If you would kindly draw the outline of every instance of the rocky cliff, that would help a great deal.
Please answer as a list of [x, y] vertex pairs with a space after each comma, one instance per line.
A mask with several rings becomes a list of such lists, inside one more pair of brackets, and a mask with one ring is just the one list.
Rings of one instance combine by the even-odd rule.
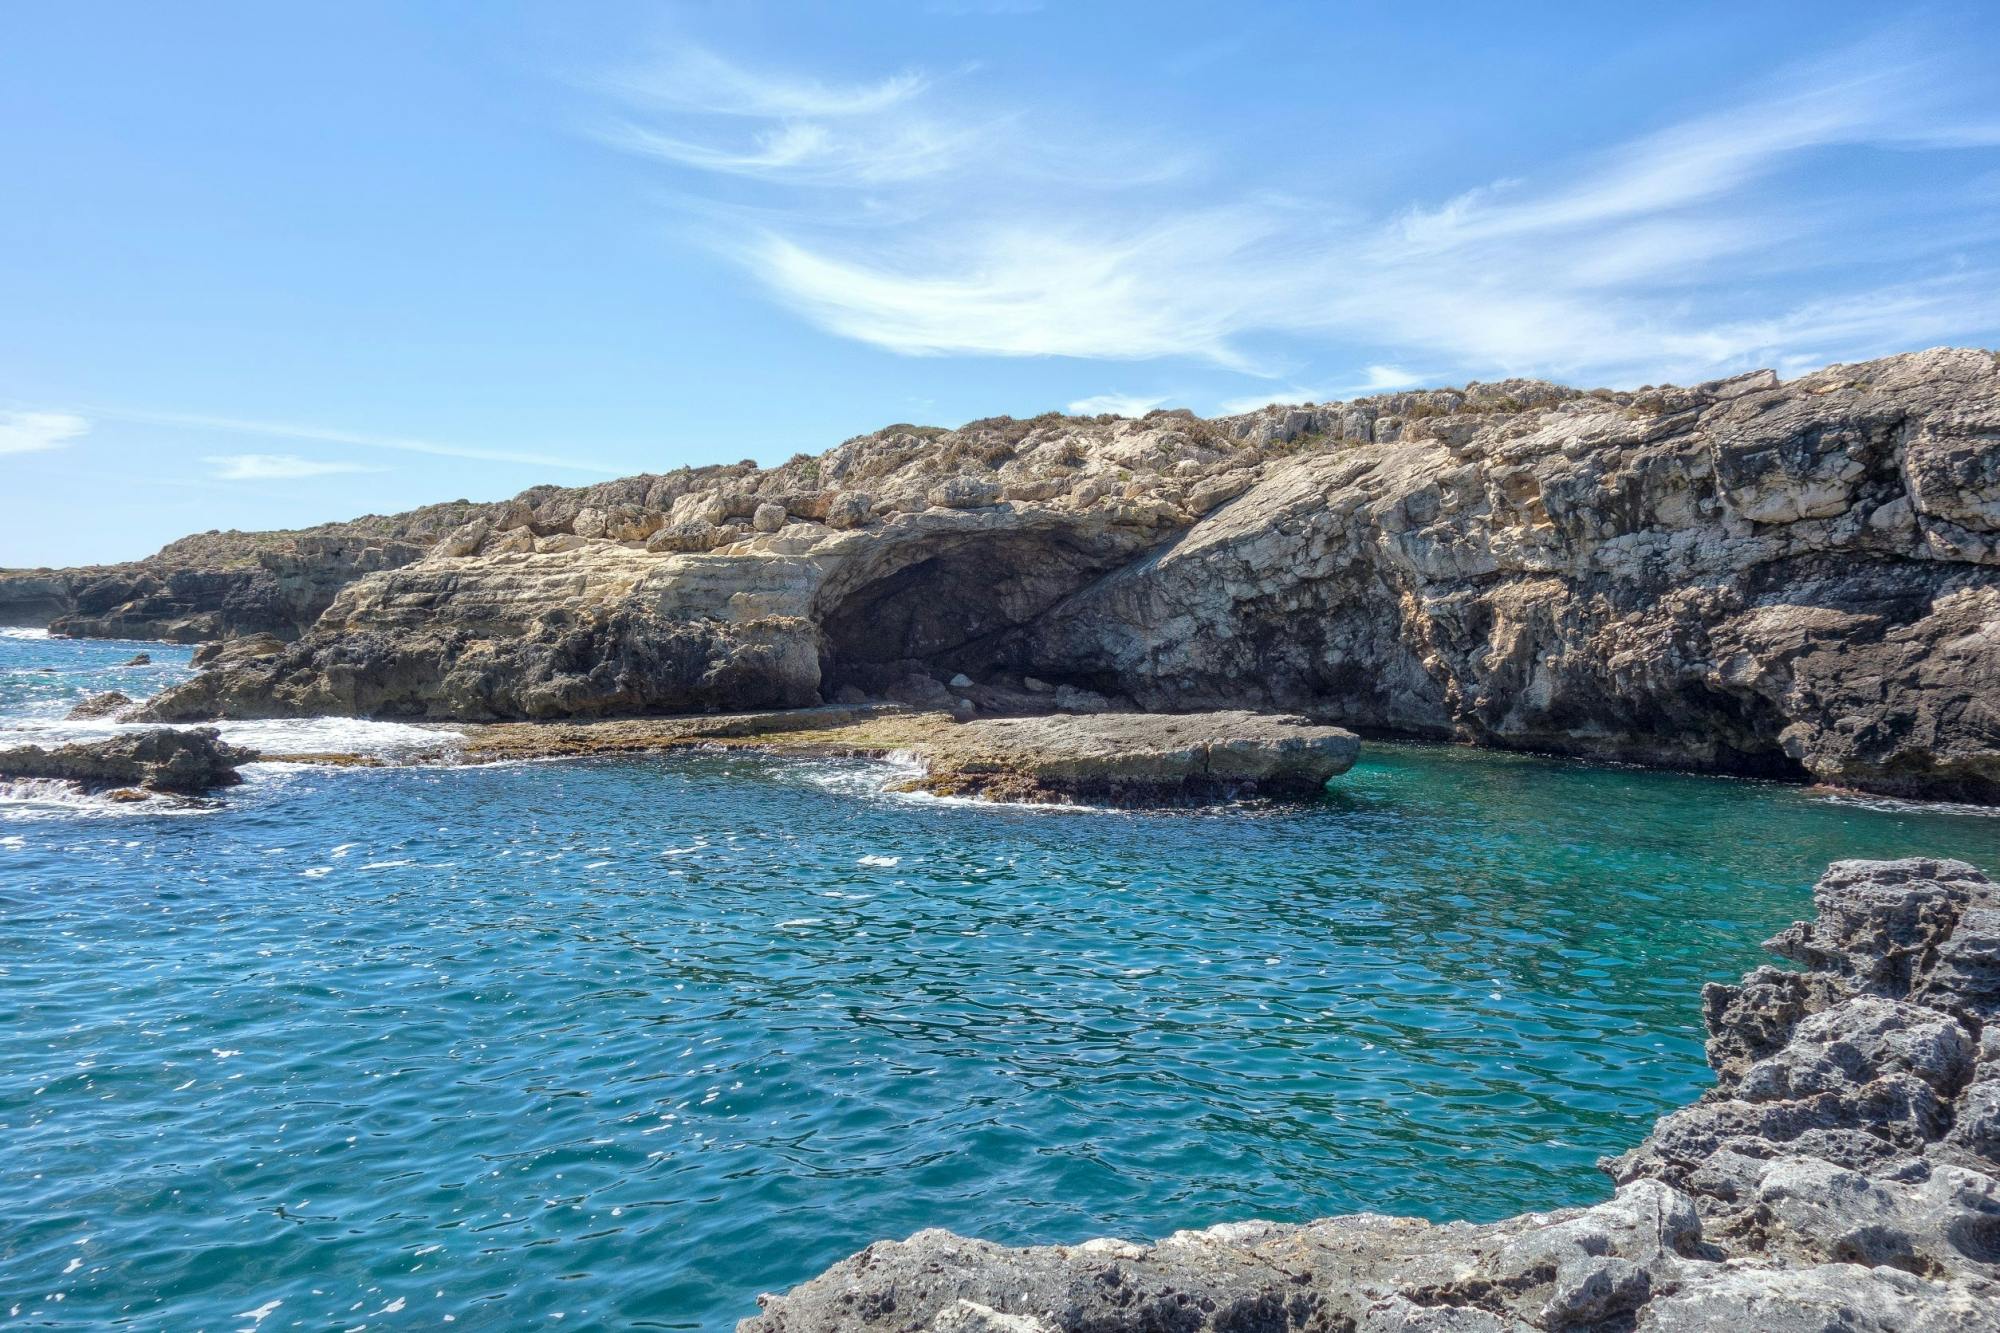
[[64, 569], [0, 570], [0, 625], [48, 627], [55, 633], [75, 637], [151, 639], [190, 643], [256, 635], [295, 639], [314, 623], [344, 586], [365, 574], [395, 568], [423, 557], [444, 533], [492, 507], [456, 501], [389, 516], [373, 516], [301, 530], [261, 532], [210, 532], [179, 539], [146, 559], [125, 564]]
[[1769, 371], [1690, 388], [1582, 392], [1536, 381], [1512, 381], [1203, 420], [1187, 415], [977, 421], [955, 431], [897, 426], [767, 470], [741, 464], [526, 495], [472, 516], [422, 558], [347, 582], [311, 631], [287, 649], [209, 672], [154, 706], [162, 718], [317, 712], [444, 718], [543, 718], [804, 705], [838, 696], [936, 692], [955, 675], [1011, 691], [1029, 682], [1158, 710], [1277, 708], [1364, 729], [1727, 772], [1825, 780], [1881, 792], [2000, 802], [2000, 364], [1991, 352], [1944, 349], [1831, 368], [1782, 384]]
[[1737, 985], [1704, 990], [1716, 1086], [1697, 1103], [1662, 1119], [1642, 1146], [1604, 1164], [1618, 1186], [1613, 1199], [1591, 1208], [1527, 1214], [1487, 1226], [1363, 1214], [1291, 1226], [1251, 1221], [1180, 1233], [1152, 1245], [1109, 1239], [1018, 1250], [933, 1231], [873, 1246], [786, 1295], [761, 1298], [764, 1313], [741, 1324], [742, 1333], [1418, 1333], [1539, 1330], [1907, 1333], [2000, 1328], [2000, 887], [1963, 862], [1837, 862], [1815, 888], [1816, 921], [1796, 924], [1766, 946], [1806, 970], [1758, 969]]

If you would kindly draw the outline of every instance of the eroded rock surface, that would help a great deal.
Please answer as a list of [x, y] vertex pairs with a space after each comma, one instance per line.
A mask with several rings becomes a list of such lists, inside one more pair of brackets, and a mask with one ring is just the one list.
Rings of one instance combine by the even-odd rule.
[[277, 654], [217, 667], [154, 706], [163, 719], [329, 712], [479, 721], [764, 708], [883, 697], [985, 717], [994, 710], [954, 677], [1001, 696], [1043, 691], [1051, 707], [1293, 711], [1345, 726], [1706, 770], [1811, 779], [1897, 794], [2000, 802], [2000, 362], [1988, 351], [1943, 349], [1819, 371], [1784, 384], [1767, 372], [1689, 388], [1586, 393], [1532, 380], [1202, 419], [1187, 415], [978, 421], [953, 432], [899, 425], [769, 470], [742, 464], [522, 495], [441, 534], [423, 559], [353, 578], [303, 639]]
[[1121, 804], [1151, 804], [1245, 796], [1306, 797], [1320, 793], [1329, 779], [1351, 768], [1360, 744], [1353, 733], [1298, 717], [1236, 711], [1178, 715], [1121, 713], [989, 719], [945, 729], [922, 751], [929, 772], [912, 785], [936, 792], [1012, 800], [1101, 800]]
[[256, 753], [223, 742], [214, 727], [157, 728], [119, 734], [108, 739], [49, 748], [28, 746], [0, 750], [0, 778], [54, 780], [75, 783], [87, 790], [131, 789], [191, 796], [240, 782], [237, 766], [257, 759]]
[[2000, 887], [1963, 862], [1837, 862], [1814, 890], [1818, 916], [1779, 935], [1769, 947], [1807, 970], [1758, 969], [1737, 986], [1710, 986], [1704, 995], [1718, 1084], [1697, 1103], [1663, 1118], [1643, 1145], [1604, 1164], [1618, 1186], [1613, 1199], [1593, 1207], [1524, 1215], [1486, 1226], [1362, 1214], [1292, 1226], [1252, 1221], [1181, 1233], [1150, 1245], [1112, 1239], [1018, 1250], [935, 1231], [874, 1245], [786, 1295], [760, 1298], [764, 1313], [740, 1324], [741, 1333], [1275, 1333], [1532, 1330], [1746, 1330], [1861, 1333], [1994, 1330], [2000, 1321]]

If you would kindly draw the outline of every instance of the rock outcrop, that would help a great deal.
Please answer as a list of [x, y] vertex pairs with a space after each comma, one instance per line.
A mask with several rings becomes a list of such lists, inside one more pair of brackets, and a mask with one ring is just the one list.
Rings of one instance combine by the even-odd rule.
[[1029, 801], [1100, 801], [1122, 805], [1167, 804], [1256, 796], [1302, 798], [1319, 794], [1331, 778], [1350, 769], [1359, 750], [1354, 733], [1301, 718], [1238, 711], [1171, 715], [1126, 713], [986, 719], [950, 728], [921, 751], [928, 772], [908, 785], [934, 793]]
[[135, 706], [135, 701], [121, 691], [114, 690], [90, 695], [73, 707], [66, 715], [66, 720], [94, 720], [114, 717], [122, 712]]
[[390, 516], [374, 516], [297, 531], [203, 533], [176, 541], [149, 558], [127, 564], [60, 570], [0, 571], [0, 624], [42, 626], [70, 637], [151, 639], [190, 643], [263, 635], [294, 639], [317, 621], [339, 590], [365, 574], [391, 569], [423, 557], [442, 534], [489, 507], [457, 501]]
[[117, 789], [193, 796], [241, 781], [236, 768], [257, 758], [256, 753], [222, 742], [215, 727], [186, 729], [154, 728], [120, 734], [104, 740], [48, 748], [29, 746], [0, 750], [0, 779], [56, 780], [73, 783], [89, 791]]
[[1737, 986], [1704, 991], [1717, 1085], [1695, 1105], [1665, 1117], [1638, 1149], [1604, 1164], [1618, 1186], [1609, 1202], [1479, 1226], [1363, 1214], [1294, 1225], [1242, 1221], [1142, 1245], [1117, 1239], [1018, 1250], [935, 1231], [874, 1245], [786, 1295], [760, 1298], [764, 1313], [740, 1324], [741, 1333], [1298, 1333], [1539, 1330], [1744, 1330], [1863, 1333], [1993, 1330], [2000, 1319], [2000, 887], [1963, 862], [1837, 862], [1816, 887], [1817, 920], [1793, 926], [1768, 946], [1808, 970], [1758, 969]]
[[281, 653], [209, 672], [155, 704], [163, 719], [326, 712], [437, 719], [549, 718], [780, 707], [875, 696], [984, 713], [955, 675], [1004, 693], [1028, 692], [1029, 678], [1087, 708], [1287, 710], [1353, 728], [1715, 771], [1830, 782], [1892, 794], [2000, 802], [2000, 362], [1989, 352], [1947, 349], [1828, 369], [1783, 384], [1768, 372], [1687, 388], [1586, 392], [1519, 380], [1202, 420], [1186, 415], [979, 421], [953, 432], [898, 426], [768, 470], [741, 464], [526, 495], [469, 518], [416, 561], [348, 582], [312, 630]]

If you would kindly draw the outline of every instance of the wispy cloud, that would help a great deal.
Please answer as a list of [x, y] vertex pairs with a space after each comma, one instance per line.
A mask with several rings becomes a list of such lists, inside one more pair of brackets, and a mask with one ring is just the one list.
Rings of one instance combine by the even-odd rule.
[[375, 434], [296, 423], [185, 413], [106, 408], [98, 410], [98, 416], [126, 421], [276, 439], [342, 445], [471, 460], [510, 463], [611, 476], [622, 470], [564, 455], [489, 449], [406, 437]]
[[1148, 412], [1165, 405], [1169, 400], [1165, 397], [1143, 397], [1114, 393], [1106, 393], [1069, 402], [1066, 409], [1071, 414], [1086, 416], [1109, 414], [1134, 418], [1142, 417]]
[[379, 472], [387, 469], [350, 462], [306, 459], [295, 455], [256, 454], [206, 455], [203, 461], [211, 465], [214, 479], [229, 481], [287, 480], [340, 474]]
[[[1940, 57], [1902, 58], [1881, 43], [1770, 75], [1755, 95], [1517, 179], [1476, 181], [1440, 202], [1400, 201], [1367, 213], [1345, 197], [1302, 195], [1289, 175], [1245, 183], [1189, 180], [1190, 165], [1228, 153], [1149, 154], [1078, 125], [1045, 137], [1073, 159], [1074, 189], [1037, 188], [1055, 159], [1021, 152], [1002, 130], [1030, 108], [988, 108], [982, 117], [937, 104], [949, 86], [911, 72], [847, 86], [747, 73], [706, 55], [669, 105], [679, 114], [626, 145], [709, 175], [748, 175], [800, 187], [763, 200], [714, 243], [783, 304], [832, 333], [908, 355], [1187, 358], [1296, 384], [1315, 346], [1365, 347], [1364, 357], [1310, 374], [1330, 397], [1408, 387], [1392, 360], [1430, 366], [1454, 377], [1530, 373], [1615, 382], [1692, 378], [1810, 355], [1845, 358], [2000, 330], [2000, 223], [1977, 198], [2000, 143], [2000, 121]], [[1920, 187], [1885, 187], [1858, 155], [1927, 153], [1934, 168]], [[834, 211], [817, 187], [836, 182], [867, 190], [870, 212]], [[721, 117], [763, 117], [748, 139], [714, 141], [698, 132]]]
[[837, 84], [776, 70], [752, 70], [697, 46], [681, 44], [648, 66], [611, 76], [602, 85], [630, 111], [602, 132], [611, 145], [692, 170], [821, 187], [869, 187], [906, 182], [950, 172], [969, 156], [981, 135], [976, 127], [954, 124], [914, 105], [933, 84], [930, 76], [908, 71], [870, 82]]
[[62, 448], [88, 433], [91, 424], [85, 418], [71, 413], [50, 411], [0, 411], [0, 455], [27, 453]]

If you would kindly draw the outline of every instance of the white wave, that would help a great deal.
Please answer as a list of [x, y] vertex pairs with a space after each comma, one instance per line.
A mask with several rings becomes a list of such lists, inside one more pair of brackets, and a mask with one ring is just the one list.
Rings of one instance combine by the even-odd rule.
[[133, 801], [115, 800], [100, 792], [87, 792], [79, 784], [57, 779], [0, 779], [0, 819], [14, 820], [40, 818], [56, 815], [132, 816], [203, 813], [219, 808], [215, 803], [165, 796]]
[[899, 864], [901, 857], [876, 855], [871, 854], [862, 856], [857, 859], [856, 865], [879, 867], [893, 867]]
[[[461, 732], [441, 727], [340, 717], [227, 721], [201, 724], [215, 727], [224, 740], [275, 758], [287, 755], [352, 754], [394, 760], [437, 754], [454, 755], [465, 738]], [[15, 717], [0, 720], [0, 731], [17, 732], [30, 744], [51, 745], [102, 740], [121, 733], [156, 729], [164, 724]]]
[[1938, 815], [2000, 818], [2000, 807], [1941, 801], [1926, 801], [1854, 792], [1814, 793], [1813, 799], [1823, 803], [1894, 815]]
[[456, 751], [464, 739], [463, 733], [447, 728], [415, 724], [335, 717], [216, 722], [224, 740], [272, 755], [323, 753], [350, 753], [382, 758], [405, 758], [443, 751]]
[[0, 638], [24, 640], [46, 640], [50, 638], [50, 632], [45, 628], [13, 627], [0, 627]]

